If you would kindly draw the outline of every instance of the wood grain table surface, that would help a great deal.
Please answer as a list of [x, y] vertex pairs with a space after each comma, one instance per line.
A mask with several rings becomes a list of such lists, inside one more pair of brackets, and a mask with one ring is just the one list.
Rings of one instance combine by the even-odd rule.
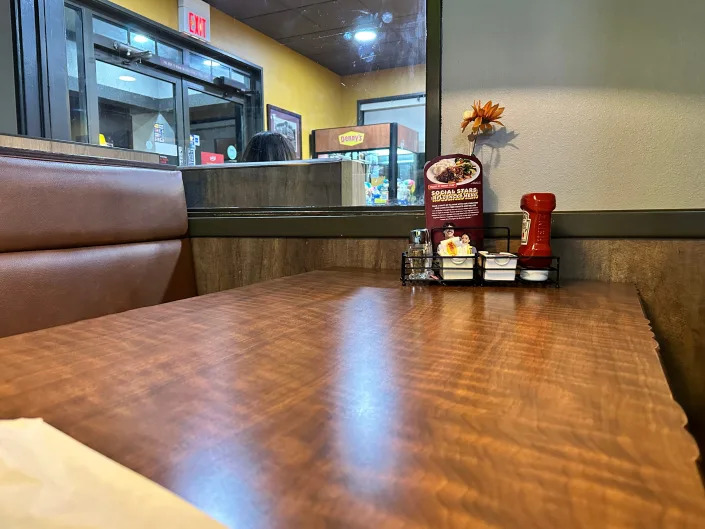
[[555, 289], [402, 287], [395, 275], [358, 271], [320, 271], [8, 338], [0, 339], [0, 418], [39, 417], [91, 447], [163, 485], [232, 528], [601, 528], [705, 528], [705, 492], [696, 467], [697, 447], [684, 428], [685, 416], [670, 394], [651, 331], [633, 286], [582, 282]]

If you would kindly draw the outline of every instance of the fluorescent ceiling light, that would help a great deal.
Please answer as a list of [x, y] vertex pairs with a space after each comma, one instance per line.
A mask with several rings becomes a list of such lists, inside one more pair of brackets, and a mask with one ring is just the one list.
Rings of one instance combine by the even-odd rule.
[[136, 78], [132, 76], [126, 75], [120, 75], [118, 79], [122, 81], [128, 82], [132, 82], [136, 81]]
[[203, 61], [204, 65], [212, 67], [216, 67], [220, 66], [220, 63], [217, 62], [209, 59]]
[[148, 37], [145, 36], [140, 34], [137, 34], [133, 36], [133, 40], [138, 43], [145, 43], [149, 41]]
[[371, 42], [377, 38], [377, 33], [372, 30], [358, 30], [354, 35], [355, 40], [359, 42]]

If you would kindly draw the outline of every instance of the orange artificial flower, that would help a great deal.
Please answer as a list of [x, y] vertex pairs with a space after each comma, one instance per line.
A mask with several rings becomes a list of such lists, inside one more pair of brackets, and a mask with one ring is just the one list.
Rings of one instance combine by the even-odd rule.
[[474, 102], [472, 111], [468, 110], [463, 113], [463, 120], [461, 124], [461, 131], [464, 132], [467, 127], [472, 124], [471, 129], [473, 134], [477, 134], [480, 132], [488, 132], [493, 130], [493, 122], [503, 126], [503, 124], [499, 119], [504, 111], [504, 107], [499, 107], [499, 103], [494, 105], [490, 99], [483, 107], [481, 101]]

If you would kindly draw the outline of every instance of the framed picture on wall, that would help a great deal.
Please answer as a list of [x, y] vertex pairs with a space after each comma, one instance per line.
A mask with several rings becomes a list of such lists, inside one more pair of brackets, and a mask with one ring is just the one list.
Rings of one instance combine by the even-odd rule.
[[301, 115], [286, 110], [275, 106], [267, 104], [267, 116], [268, 130], [274, 132], [278, 132], [285, 136], [290, 142], [295, 151], [295, 159], [302, 159], [302, 131], [301, 127], [302, 121]]

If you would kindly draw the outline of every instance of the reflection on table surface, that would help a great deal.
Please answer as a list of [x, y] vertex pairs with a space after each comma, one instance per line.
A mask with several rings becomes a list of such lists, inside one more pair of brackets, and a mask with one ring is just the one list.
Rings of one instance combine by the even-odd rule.
[[552, 526], [654, 526], [653, 521], [669, 516], [677, 527], [695, 527], [705, 519], [705, 496], [694, 462], [697, 452], [664, 380], [652, 335], [633, 286], [578, 282], [559, 289], [528, 289], [401, 287], [395, 274], [331, 271], [310, 273], [0, 340], [5, 385], [0, 385], [1, 416], [39, 416], [84, 443], [169, 488], [231, 527], [540, 527], [550, 519]]

